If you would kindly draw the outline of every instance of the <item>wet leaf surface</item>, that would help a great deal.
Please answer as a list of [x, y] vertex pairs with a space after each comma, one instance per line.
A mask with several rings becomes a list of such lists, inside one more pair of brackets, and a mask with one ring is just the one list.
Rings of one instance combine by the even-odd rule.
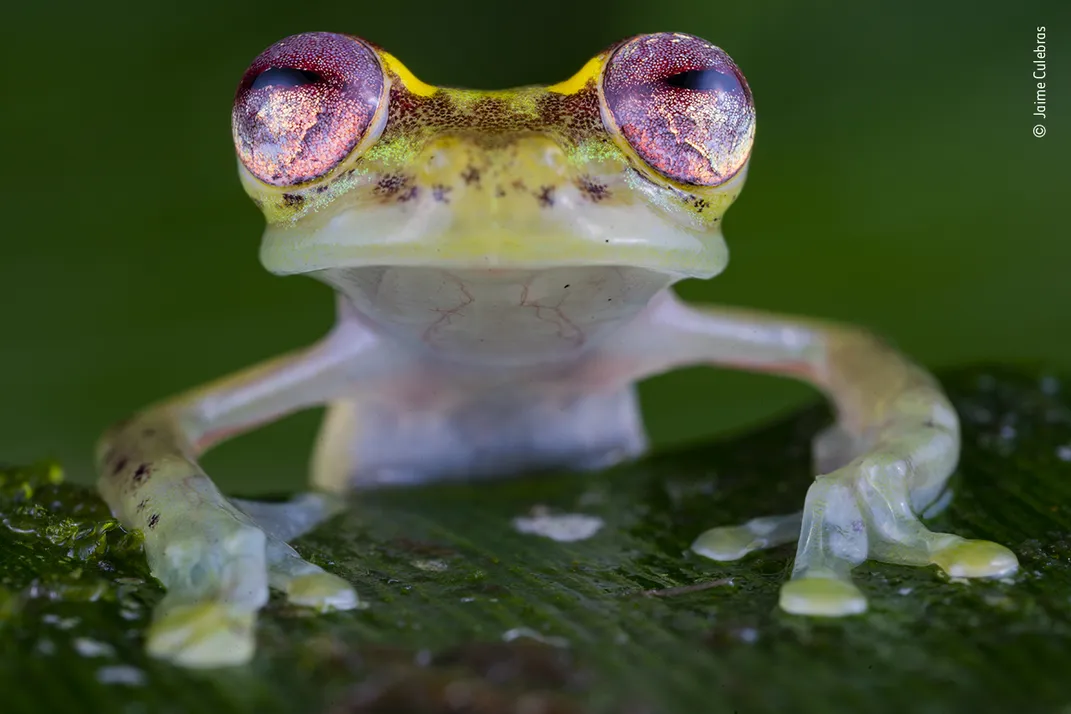
[[[810, 478], [809, 439], [829, 418], [818, 408], [739, 438], [660, 455], [597, 475], [549, 474], [481, 484], [446, 484], [362, 494], [352, 511], [295, 543], [304, 556], [355, 582], [369, 609], [317, 616], [274, 599], [261, 618], [258, 658], [247, 667], [191, 673], [145, 657], [140, 637], [161, 591], [147, 571], [136, 534], [124, 533], [90, 489], [58, 483], [54, 467], [10, 468], [0, 473], [0, 683], [5, 711], [440, 713], [834, 712], [1069, 711], [1071, 695], [1061, 681], [1071, 666], [1071, 399], [1058, 376], [1011, 369], [967, 369], [943, 375], [964, 420], [964, 452], [951, 507], [932, 521], [935, 528], [1005, 543], [1019, 555], [1022, 570], [1008, 581], [949, 582], [935, 570], [866, 563], [855, 573], [872, 606], [866, 615], [824, 622], [787, 615], [776, 609], [778, 587], [791, 565], [791, 545], [721, 565], [689, 553], [690, 541], [705, 528], [798, 509]], [[516, 529], [515, 518], [569, 513], [603, 520], [593, 536], [566, 542]]]

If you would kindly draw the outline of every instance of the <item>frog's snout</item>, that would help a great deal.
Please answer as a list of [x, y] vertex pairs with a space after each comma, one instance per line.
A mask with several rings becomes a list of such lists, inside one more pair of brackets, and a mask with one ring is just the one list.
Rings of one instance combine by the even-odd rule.
[[431, 141], [422, 149], [414, 162], [413, 193], [415, 199], [448, 204], [456, 214], [487, 215], [524, 215], [556, 206], [576, 191], [582, 172], [568, 157], [568, 150], [551, 137], [533, 134], [519, 137], [498, 137], [454, 135], [440, 137]]
[[572, 169], [567, 158], [566, 150], [551, 137], [536, 134], [522, 137], [445, 136], [429, 142], [415, 163], [419, 168], [418, 180], [440, 185], [458, 187], [467, 186], [477, 190], [505, 188], [519, 182], [527, 184], [538, 183], [555, 183], [572, 178]]

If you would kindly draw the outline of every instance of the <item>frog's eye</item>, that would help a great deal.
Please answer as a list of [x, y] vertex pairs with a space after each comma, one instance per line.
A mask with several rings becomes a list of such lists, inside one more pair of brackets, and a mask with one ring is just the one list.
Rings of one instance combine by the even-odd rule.
[[746, 163], [754, 139], [755, 115], [751, 93], [743, 75], [724, 51], [697, 37], [675, 33], [661, 33], [635, 37], [620, 44], [613, 52], [603, 70], [601, 89], [612, 123], [640, 158], [656, 171], [669, 179], [692, 185], [717, 186], [732, 178]]
[[290, 186], [313, 180], [329, 172], [348, 155], [372, 126], [383, 93], [384, 75], [377, 54], [363, 40], [345, 35], [317, 32], [291, 36], [271, 46], [254, 60], [239, 84], [232, 112], [232, 132], [238, 156], [246, 168], [261, 181], [276, 186]]

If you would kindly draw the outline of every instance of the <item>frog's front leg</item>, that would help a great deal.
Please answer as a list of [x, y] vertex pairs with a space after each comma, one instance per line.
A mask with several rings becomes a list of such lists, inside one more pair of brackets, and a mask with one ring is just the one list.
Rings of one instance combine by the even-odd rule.
[[631, 348], [652, 372], [690, 363], [706, 363], [793, 376], [808, 381], [826, 393], [836, 408], [838, 424], [821, 435], [814, 446], [819, 474], [808, 492], [802, 514], [758, 518], [741, 526], [716, 528], [699, 536], [692, 549], [717, 560], [734, 560], [752, 550], [800, 539], [791, 580], [781, 588], [781, 607], [792, 613], [835, 616], [864, 612], [867, 601], [851, 581], [850, 569], [867, 559], [911, 565], [935, 564], [954, 577], [998, 577], [1016, 570], [1016, 556], [1002, 545], [929, 531], [916, 516], [939, 496], [958, 461], [959, 427], [957, 415], [933, 377], [870, 334], [853, 328], [727, 309], [692, 308], [670, 297], [653, 306]]
[[375, 351], [371, 339], [352, 325], [342, 324], [319, 345], [281, 358], [152, 407], [108, 431], [98, 445], [99, 490], [114, 513], [128, 527], [141, 529], [151, 570], [168, 591], [155, 613], [147, 644], [150, 653], [190, 666], [213, 666], [246, 662], [253, 653], [255, 613], [267, 601], [269, 585], [283, 591], [292, 602], [325, 609], [350, 609], [358, 603], [354, 592], [346, 582], [301, 559], [284, 541], [313, 526], [332, 511], [336, 500], [327, 494], [302, 496], [289, 504], [237, 504], [227, 501], [197, 463], [198, 454], [225, 438], [299, 408], [322, 403], [338, 395], [370, 361], [366, 354]]

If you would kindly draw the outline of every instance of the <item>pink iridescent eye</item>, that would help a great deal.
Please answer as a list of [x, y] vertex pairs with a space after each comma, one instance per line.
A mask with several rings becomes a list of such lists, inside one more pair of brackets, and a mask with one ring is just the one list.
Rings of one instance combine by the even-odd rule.
[[625, 41], [614, 50], [605, 67], [602, 79], [603, 97], [614, 122], [629, 145], [653, 169], [667, 178], [688, 184], [707, 186], [719, 186], [738, 173], [749, 157], [754, 138], [755, 114], [751, 92], [742, 73], [723, 50], [697, 37], [676, 32], [637, 36]]
[[232, 111], [232, 132], [237, 153], [243, 165], [259, 180], [274, 186], [292, 186], [316, 179], [331, 171], [352, 151], [371, 126], [383, 93], [384, 78], [377, 54], [362, 40], [346, 35], [317, 32], [291, 36], [271, 46], [254, 60], [239, 84]]

